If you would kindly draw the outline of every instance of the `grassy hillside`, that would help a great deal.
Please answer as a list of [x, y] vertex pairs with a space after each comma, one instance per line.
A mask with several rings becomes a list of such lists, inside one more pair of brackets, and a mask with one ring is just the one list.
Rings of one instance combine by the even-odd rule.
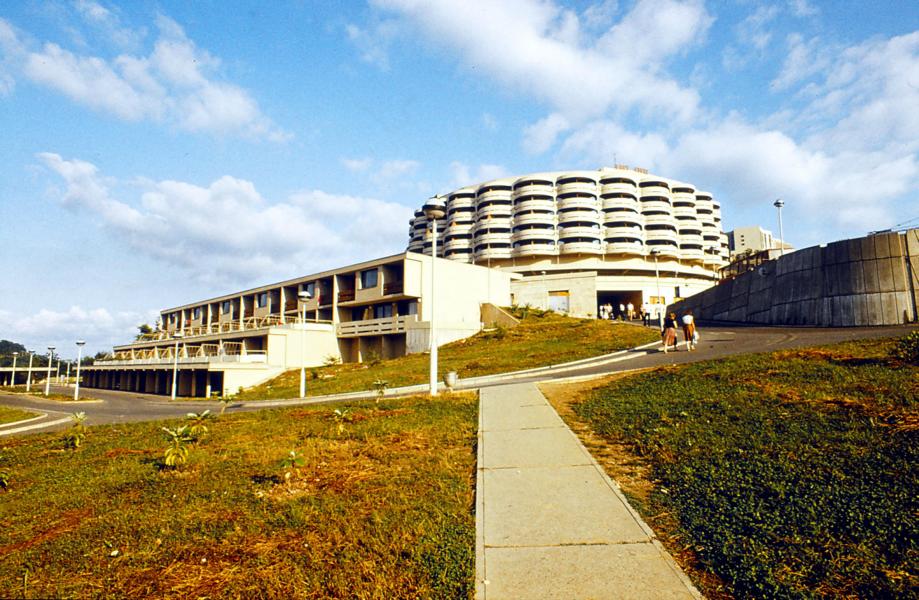
[[470, 597], [474, 575], [474, 498], [476, 399], [471, 393], [446, 397], [358, 403], [336, 409], [310, 407], [229, 415], [205, 422], [210, 432], [196, 442], [186, 442], [188, 463], [176, 469], [164, 465], [166, 440], [161, 424], [174, 429], [180, 422], [90, 427], [78, 449], [68, 449], [61, 433], [0, 441], [0, 469], [10, 486], [0, 494], [0, 597], [98, 597], [457, 598]]
[[586, 394], [573, 408], [589, 429], [590, 443], [619, 458], [604, 462], [647, 519], [684, 561], [699, 566], [706, 595], [781, 598], [828, 597], [905, 597], [919, 592], [919, 469], [919, 367], [891, 357], [892, 341], [865, 341], [818, 348], [738, 357], [659, 370], [613, 381]]
[[[482, 332], [470, 338], [439, 347], [440, 374], [455, 370], [463, 378], [506, 372], [560, 363], [604, 354], [640, 345], [659, 339], [659, 335], [653, 330], [631, 325], [593, 319], [574, 319], [549, 312], [531, 311], [516, 328]], [[391, 387], [425, 383], [428, 379], [429, 359], [427, 354], [416, 354], [389, 360], [374, 360], [360, 364], [347, 364], [308, 369], [307, 396], [373, 389], [373, 381], [384, 380]], [[259, 386], [244, 391], [238, 398], [248, 400], [297, 397], [299, 393], [299, 370], [295, 369]]]

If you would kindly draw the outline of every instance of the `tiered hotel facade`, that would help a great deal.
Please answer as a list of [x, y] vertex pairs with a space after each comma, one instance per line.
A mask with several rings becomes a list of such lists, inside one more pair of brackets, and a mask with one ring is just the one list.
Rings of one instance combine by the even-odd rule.
[[[709, 288], [728, 259], [728, 245], [722, 227], [720, 203], [694, 185], [651, 174], [643, 169], [619, 165], [598, 170], [538, 173], [483, 182], [445, 194], [446, 214], [438, 223], [438, 256], [455, 261], [500, 268], [524, 276], [513, 283], [514, 302], [565, 310], [582, 316], [595, 315], [600, 304], [666, 304]], [[430, 224], [422, 209], [417, 211], [410, 223], [409, 251], [431, 253]]]

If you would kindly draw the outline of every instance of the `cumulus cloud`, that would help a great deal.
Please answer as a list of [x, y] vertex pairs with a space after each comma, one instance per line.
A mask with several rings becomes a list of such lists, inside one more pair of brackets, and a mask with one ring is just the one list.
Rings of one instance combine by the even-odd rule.
[[508, 169], [500, 165], [490, 164], [483, 164], [473, 167], [459, 161], [454, 161], [450, 163], [449, 169], [452, 175], [452, 184], [453, 188], [458, 188], [508, 176], [510, 173]]
[[571, 129], [571, 122], [561, 114], [553, 113], [546, 117], [526, 127], [523, 134], [523, 147], [524, 151], [530, 154], [542, 154], [554, 146], [559, 135]]
[[[126, 121], [148, 120], [168, 124], [187, 131], [282, 141], [290, 138], [290, 134], [277, 127], [262, 111], [247, 90], [217, 78], [221, 61], [188, 38], [181, 26], [166, 16], [157, 18], [159, 36], [150, 55], [121, 54], [111, 59], [76, 53], [50, 42], [31, 50], [8, 22], [0, 19], [0, 48], [4, 50], [0, 68], [0, 91], [11, 88], [9, 80], [15, 72], [35, 83], [53, 89], [78, 103]], [[118, 23], [113, 14], [96, 2], [77, 3], [86, 17], [109, 28], [117, 27]]]
[[132, 250], [181, 268], [190, 274], [212, 284], [233, 285], [260, 283], [402, 251], [406, 242], [406, 227], [412, 211], [403, 205], [369, 198], [330, 194], [319, 190], [306, 190], [295, 193], [285, 200], [271, 203], [262, 197], [251, 182], [226, 175], [206, 186], [171, 180], [156, 181], [140, 180], [140, 198], [129, 201], [116, 198], [117, 181], [101, 175], [95, 165], [78, 159], [68, 160], [54, 153], [44, 153], [38, 156], [43, 164], [63, 180], [66, 187], [60, 194], [60, 201], [69, 208], [95, 215], [106, 229], [120, 236]]
[[117, 46], [129, 49], [133, 49], [139, 45], [145, 34], [143, 31], [137, 31], [122, 25], [119, 15], [114, 11], [93, 0], [76, 0], [73, 5], [78, 14], [88, 23], [99, 30], [105, 38], [114, 42]]
[[696, 0], [641, 0], [617, 23], [600, 35], [591, 35], [581, 22], [597, 23], [597, 11], [583, 17], [550, 1], [536, 0], [506, 0], [500, 3], [481, 0], [374, 0], [375, 7], [398, 15], [419, 29], [436, 44], [456, 50], [468, 66], [486, 74], [510, 89], [539, 97], [571, 121], [583, 121], [612, 109], [622, 112], [634, 109], [643, 112], [653, 111], [670, 119], [686, 120], [695, 115], [699, 99], [695, 91], [685, 87], [663, 71], [667, 59], [699, 43], [712, 21], [701, 2]]
[[65, 310], [41, 309], [31, 314], [14, 313], [10, 311], [0, 310], [0, 330], [6, 338], [20, 343], [39, 354], [47, 353], [47, 346], [54, 346], [56, 355], [75, 359], [77, 354], [76, 340], [86, 341], [83, 356], [91, 356], [100, 351], [109, 352], [114, 344], [121, 344], [133, 338], [142, 323], [153, 324], [158, 316], [158, 311], [152, 309], [144, 312], [130, 311], [112, 312], [104, 308], [85, 308], [78, 305]]
[[384, 71], [389, 71], [389, 49], [394, 39], [399, 32], [399, 26], [395, 20], [385, 20], [376, 23], [366, 29], [354, 24], [346, 24], [345, 29], [348, 40], [358, 51], [362, 61], [375, 66]]

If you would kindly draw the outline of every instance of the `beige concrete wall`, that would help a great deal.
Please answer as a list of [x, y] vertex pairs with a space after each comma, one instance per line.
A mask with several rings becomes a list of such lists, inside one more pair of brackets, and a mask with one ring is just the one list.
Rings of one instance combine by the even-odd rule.
[[301, 343], [304, 352], [303, 357], [305, 365], [309, 367], [321, 366], [329, 355], [342, 359], [334, 326], [330, 324], [314, 323], [307, 323], [302, 326], [296, 325], [283, 328], [272, 328], [267, 338], [267, 356], [270, 365], [285, 368], [298, 368], [301, 364]]
[[835, 242], [827, 245], [808, 248], [783, 256], [673, 306], [678, 311], [692, 309], [697, 318], [706, 320], [781, 325], [840, 326], [865, 326], [898, 324], [916, 321], [916, 268], [919, 264], [919, 230], [913, 229], [904, 234], [888, 233]]

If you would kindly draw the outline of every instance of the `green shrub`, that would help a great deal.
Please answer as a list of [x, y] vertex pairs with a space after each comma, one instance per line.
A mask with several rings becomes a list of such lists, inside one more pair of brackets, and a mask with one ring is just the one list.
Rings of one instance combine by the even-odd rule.
[[909, 334], [899, 339], [896, 343], [892, 351], [894, 357], [905, 362], [913, 364], [919, 364], [919, 331], [914, 331]]

